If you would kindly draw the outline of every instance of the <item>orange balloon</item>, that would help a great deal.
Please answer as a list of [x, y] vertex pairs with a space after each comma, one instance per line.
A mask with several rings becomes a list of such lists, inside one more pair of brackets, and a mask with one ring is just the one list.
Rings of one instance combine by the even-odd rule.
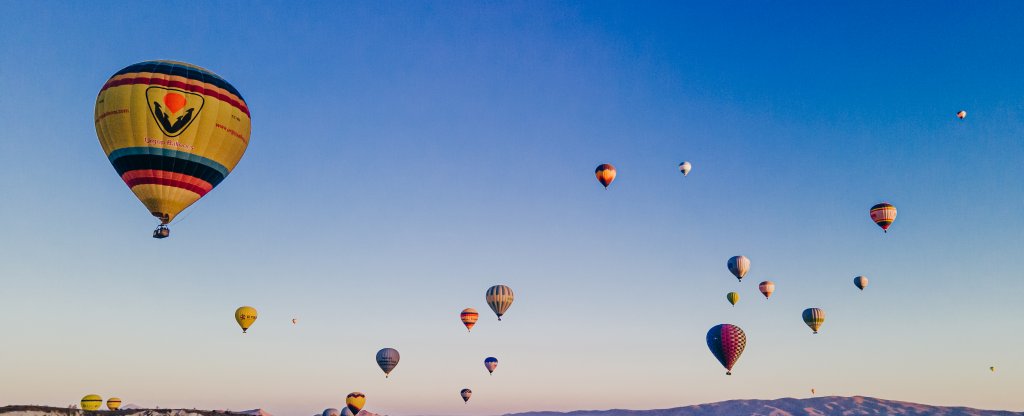
[[610, 164], [603, 164], [596, 167], [595, 174], [600, 183], [606, 188], [610, 185], [615, 178], [616, 174], [615, 168]]

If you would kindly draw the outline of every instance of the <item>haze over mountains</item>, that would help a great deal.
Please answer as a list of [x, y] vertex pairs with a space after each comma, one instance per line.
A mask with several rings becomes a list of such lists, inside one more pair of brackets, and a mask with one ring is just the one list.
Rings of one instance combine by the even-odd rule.
[[736, 400], [668, 409], [646, 410], [620, 410], [557, 412], [533, 412], [510, 414], [504, 416], [736, 416], [741, 415], [764, 416], [817, 416], [896, 415], [963, 416], [1024, 416], [1024, 412], [973, 409], [964, 407], [943, 407], [858, 396], [850, 397], [829, 396], [803, 399], [787, 398], [772, 400]]

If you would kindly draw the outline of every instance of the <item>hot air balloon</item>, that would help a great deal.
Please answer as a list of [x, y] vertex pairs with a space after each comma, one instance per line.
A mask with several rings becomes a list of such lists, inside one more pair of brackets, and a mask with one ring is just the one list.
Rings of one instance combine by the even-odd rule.
[[994, 372], [996, 368], [993, 366], [991, 368], [990, 366], [990, 371], [993, 372]]
[[610, 184], [612, 183], [615, 178], [616, 174], [616, 170], [612, 165], [608, 164], [602, 164], [597, 167], [595, 171], [596, 176], [599, 182], [607, 189]]
[[493, 374], [493, 372], [496, 368], [498, 364], [498, 360], [496, 358], [492, 357], [487, 357], [484, 362], [485, 366], [489, 372], [489, 374]]
[[347, 407], [345, 407], [341, 409], [340, 416], [354, 416], [354, 413]]
[[347, 395], [346, 399], [346, 403], [347, 409], [351, 411], [353, 415], [357, 415], [364, 406], [366, 401], [365, 395], [360, 392], [354, 392]]
[[730, 324], [720, 324], [711, 328], [706, 335], [706, 339], [708, 346], [712, 353], [727, 370], [727, 375], [731, 375], [731, 370], [741, 355], [746, 345], [746, 338], [745, 334], [740, 327]]
[[321, 416], [340, 416], [341, 414], [339, 410], [334, 408], [327, 408], [322, 412]]
[[813, 387], [811, 390], [812, 395], [813, 395], [817, 392], [816, 391]]
[[770, 297], [775, 290], [775, 284], [771, 281], [764, 281], [759, 284], [759, 288], [760, 292], [764, 295], [766, 299]]
[[734, 306], [739, 300], [739, 294], [736, 292], [729, 292], [727, 295], [727, 300]]
[[89, 411], [94, 411], [99, 410], [103, 403], [102, 398], [98, 395], [92, 394], [84, 396], [81, 400], [81, 409]]
[[863, 291], [868, 284], [868, 279], [864, 276], [856, 276], [853, 281], [856, 287]]
[[297, 324], [297, 320], [298, 322], [297, 318], [293, 318], [291, 321], [293, 325]]
[[803, 311], [802, 316], [804, 321], [807, 326], [811, 328], [814, 334], [817, 334], [819, 329], [824, 322], [825, 318], [825, 313], [822, 309], [818, 308], [808, 308]]
[[466, 327], [469, 332], [477, 321], [479, 314], [475, 309], [471, 308], [466, 308], [461, 312], [460, 317], [462, 322]]
[[461, 390], [460, 394], [464, 401], [468, 403], [468, 401], [472, 395], [472, 391], [467, 388], [465, 388]]
[[395, 349], [391, 348], [383, 348], [376, 353], [376, 362], [385, 374], [387, 378], [394, 368], [398, 365], [400, 358], [399, 352]]
[[119, 409], [122, 403], [121, 398], [112, 397], [108, 399], [106, 403], [108, 410], [115, 411]]
[[728, 260], [727, 265], [730, 272], [740, 281], [746, 275], [749, 270], [750, 266], [750, 260], [744, 256], [734, 256]]
[[496, 314], [500, 322], [501, 318], [514, 301], [514, 295], [512, 290], [510, 287], [503, 285], [495, 285], [487, 290], [485, 299], [487, 303]]
[[887, 230], [895, 220], [897, 213], [896, 207], [886, 202], [882, 202], [873, 206], [870, 211], [870, 216], [873, 221], [887, 233]]
[[691, 163], [687, 161], [683, 161], [679, 166], [679, 171], [685, 176], [683, 177], [687, 176], [691, 169]]
[[961, 120], [965, 118], [967, 114], [967, 112], [963, 110], [961, 110], [956, 114], [959, 119], [961, 119]]
[[235, 316], [236, 321], [242, 329], [245, 334], [247, 330], [254, 322], [257, 318], [257, 313], [256, 309], [250, 306], [243, 306], [236, 309]]
[[96, 131], [100, 144], [117, 173], [160, 224], [153, 234], [154, 239], [170, 236], [167, 225], [182, 211], [212, 190], [234, 169], [247, 148], [251, 130], [249, 110], [245, 101], [232, 85], [211, 71], [186, 63], [170, 61], [146, 61], [126, 67], [115, 73], [102, 87], [96, 99], [94, 118]]

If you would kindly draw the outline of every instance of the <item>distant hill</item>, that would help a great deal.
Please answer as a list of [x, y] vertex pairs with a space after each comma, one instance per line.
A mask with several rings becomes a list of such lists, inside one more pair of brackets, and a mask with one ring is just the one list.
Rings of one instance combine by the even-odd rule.
[[650, 410], [617, 410], [558, 412], [533, 412], [510, 414], [504, 416], [737, 416], [741, 415], [762, 416], [843, 416], [866, 415], [975, 416], [1024, 416], [1024, 412], [1017, 412], [975, 409], [963, 407], [943, 407], [857, 396], [853, 397], [830, 396], [804, 399], [786, 398], [774, 400], [736, 400], [668, 409]]

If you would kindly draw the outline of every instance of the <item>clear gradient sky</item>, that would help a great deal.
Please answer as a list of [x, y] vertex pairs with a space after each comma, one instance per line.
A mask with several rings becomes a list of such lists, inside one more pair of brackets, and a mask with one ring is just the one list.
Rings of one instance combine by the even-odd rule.
[[[280, 415], [305, 415], [342, 404], [348, 391], [364, 391], [370, 411], [395, 415], [484, 415], [515, 411], [669, 407], [728, 399], [857, 394], [937, 404], [1024, 410], [1024, 283], [1018, 263], [1024, 247], [1024, 3], [1018, 2], [396, 2], [6, 2], [0, 24], [0, 403], [69, 405], [90, 392], [147, 406], [239, 409], [261, 407]], [[165, 241], [149, 237], [156, 223], [113, 171], [96, 140], [92, 119], [95, 95], [108, 77], [124, 66], [151, 58], [188, 61], [218, 72], [240, 90], [252, 110], [253, 132], [248, 151], [231, 176], [193, 208]], [[738, 323], [748, 334], [748, 346], [730, 378], [707, 350], [704, 333], [715, 323]], [[516, 302], [500, 324], [486, 307], [483, 291], [499, 282], [515, 288]], [[868, 219], [868, 208], [883, 200], [897, 205], [900, 215], [886, 236]], [[399, 349], [403, 360], [387, 381], [372, 359], [385, 345]], [[261, 317], [244, 337], [231, 317], [236, 306], [257, 306]], [[726, 259], [739, 253], [752, 259], [751, 273], [740, 284], [725, 270]], [[814, 305], [829, 313], [821, 334], [812, 336], [799, 314]], [[599, 163], [614, 163], [619, 177], [606, 192], [592, 174]], [[481, 321], [469, 335], [457, 318], [465, 306], [480, 309]], [[756, 290], [760, 280], [775, 280], [778, 292], [767, 302]], [[501, 360], [493, 377], [482, 366], [489, 354]], [[864, 293], [851, 284], [859, 273], [872, 279]], [[683, 159], [695, 166], [685, 180], [676, 170]], [[743, 297], [734, 309], [723, 296], [733, 289]], [[464, 386], [475, 392], [468, 406], [458, 396]]]

